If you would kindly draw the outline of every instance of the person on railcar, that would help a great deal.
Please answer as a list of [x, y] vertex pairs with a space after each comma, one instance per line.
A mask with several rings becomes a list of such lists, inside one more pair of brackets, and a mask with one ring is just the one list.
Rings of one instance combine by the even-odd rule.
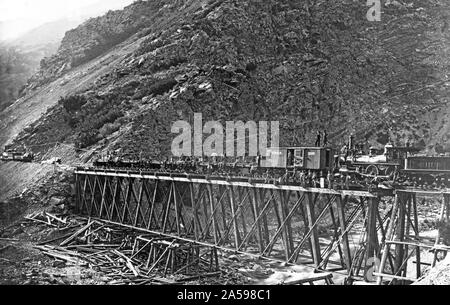
[[324, 130], [323, 133], [323, 147], [327, 147], [328, 143], [328, 135], [326, 130]]
[[321, 134], [319, 130], [317, 133], [315, 145], [315, 147], [320, 147], [321, 141]]
[[333, 184], [334, 177], [331, 171], [328, 171], [327, 178], [328, 187], [329, 189], [333, 189], [334, 185]]
[[341, 150], [341, 153], [344, 157], [344, 161], [346, 164], [349, 154], [349, 150], [347, 144], [344, 144], [344, 145]]

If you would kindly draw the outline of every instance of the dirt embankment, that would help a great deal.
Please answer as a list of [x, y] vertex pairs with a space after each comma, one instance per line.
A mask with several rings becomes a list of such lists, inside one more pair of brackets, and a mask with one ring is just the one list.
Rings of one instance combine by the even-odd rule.
[[434, 268], [429, 271], [425, 276], [415, 283], [413, 284], [416, 285], [450, 285], [450, 256], [448, 256], [445, 260], [441, 262]]
[[26, 216], [36, 212], [45, 211], [56, 213], [69, 213], [72, 200], [72, 173], [64, 167], [37, 163], [0, 162], [0, 284], [73, 284], [71, 275], [74, 271], [70, 268], [62, 270], [58, 267], [54, 268], [53, 261], [47, 258], [34, 248], [35, 243], [49, 236], [51, 232], [34, 225], [24, 225], [23, 222]]
[[0, 202], [8, 199], [14, 196], [19, 195], [26, 189], [41, 179], [49, 175], [54, 169], [54, 167], [50, 165], [45, 165], [34, 163], [6, 162], [0, 162]]

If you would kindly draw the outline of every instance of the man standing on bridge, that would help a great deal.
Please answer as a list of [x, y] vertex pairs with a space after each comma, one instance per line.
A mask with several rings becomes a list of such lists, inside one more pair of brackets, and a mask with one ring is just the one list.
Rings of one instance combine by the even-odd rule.
[[315, 144], [315, 147], [320, 147], [321, 141], [321, 132], [319, 131], [318, 130]]
[[328, 143], [328, 135], [326, 130], [324, 130], [323, 135], [323, 147], [327, 147]]

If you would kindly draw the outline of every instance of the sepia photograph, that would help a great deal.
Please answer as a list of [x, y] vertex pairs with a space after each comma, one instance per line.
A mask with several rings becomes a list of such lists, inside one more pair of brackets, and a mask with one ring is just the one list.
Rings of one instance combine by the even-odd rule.
[[0, 0], [0, 286], [145, 286], [168, 300], [190, 303], [266, 303], [299, 291], [297, 286], [411, 286], [450, 285], [450, 143], [450, 0]]

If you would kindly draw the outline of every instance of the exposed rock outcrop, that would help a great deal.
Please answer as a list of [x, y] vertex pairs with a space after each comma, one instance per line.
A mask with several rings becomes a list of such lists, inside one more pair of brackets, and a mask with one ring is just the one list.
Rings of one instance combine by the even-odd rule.
[[[310, 145], [317, 130], [330, 130], [330, 143], [340, 145], [347, 133], [354, 132], [358, 138], [371, 144], [386, 143], [389, 137], [398, 142], [409, 140], [425, 148], [436, 143], [450, 144], [446, 114], [450, 111], [447, 99], [448, 81], [449, 35], [445, 25], [448, 20], [449, 2], [441, 0], [418, 1], [389, 1], [384, 3], [381, 22], [369, 22], [366, 18], [367, 7], [358, 1], [347, 0], [336, 2], [320, 0], [308, 1], [167, 0], [136, 3], [126, 8], [89, 21], [67, 34], [57, 55], [44, 61], [40, 73], [30, 81], [30, 89], [74, 70], [88, 74], [93, 72], [82, 65], [98, 55], [122, 49], [133, 43], [138, 46], [113, 63], [108, 71], [96, 77], [95, 81], [72, 97], [67, 95], [41, 119], [20, 135], [18, 139], [31, 145], [53, 142], [75, 143], [79, 148], [120, 149], [125, 153], [161, 157], [168, 154], [173, 136], [170, 131], [172, 123], [178, 120], [191, 120], [193, 112], [202, 112], [205, 120], [279, 120], [281, 125], [282, 145]], [[85, 101], [79, 109], [69, 110], [63, 105], [80, 95]]]

